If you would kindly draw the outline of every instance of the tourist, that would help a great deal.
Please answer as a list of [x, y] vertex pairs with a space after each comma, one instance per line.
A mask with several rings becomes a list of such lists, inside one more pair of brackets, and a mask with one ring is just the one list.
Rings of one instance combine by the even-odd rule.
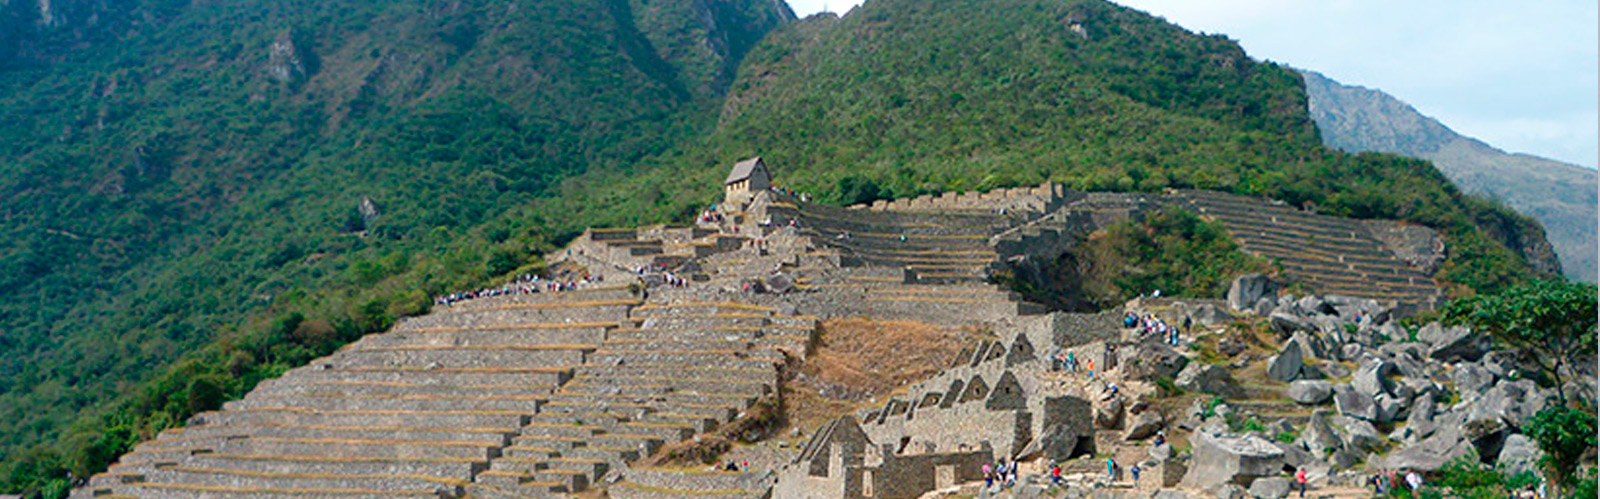
[[1052, 484], [1057, 486], [1061, 485], [1062, 481], [1062, 472], [1061, 468], [1059, 464], [1052, 464], [1050, 472], [1051, 476]]
[[1130, 467], [1130, 471], [1132, 479], [1136, 487], [1139, 480], [1141, 471], [1140, 466], [1136, 463]]
[[1091, 358], [1087, 360], [1087, 373], [1090, 378], [1092, 378], [1096, 375], [1094, 374], [1095, 370], [1094, 360]]
[[1116, 463], [1113, 457], [1108, 457], [1106, 462], [1108, 474], [1108, 482], [1115, 482], [1115, 475]]
[[1075, 372], [1077, 367], [1076, 364], [1076, 359], [1072, 350], [1068, 350], [1066, 354], [1066, 361], [1068, 368], [1066, 369], [1070, 372]]
[[991, 468], [991, 464], [985, 463], [982, 467], [982, 472], [985, 482], [985, 488], [988, 489], [993, 487], [994, 479], [993, 469]]
[[1421, 476], [1414, 471], [1409, 471], [1406, 476], [1405, 479], [1409, 487], [1413, 493], [1414, 496], [1423, 484], [1423, 480]]
[[1299, 486], [1300, 490], [1300, 497], [1304, 499], [1308, 483], [1307, 474], [1304, 466], [1297, 469], [1295, 476], [1295, 479]]

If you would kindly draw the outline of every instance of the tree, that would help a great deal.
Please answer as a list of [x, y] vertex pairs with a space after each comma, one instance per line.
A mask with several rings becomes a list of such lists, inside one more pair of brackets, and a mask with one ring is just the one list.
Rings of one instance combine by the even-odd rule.
[[1562, 281], [1538, 281], [1493, 295], [1480, 295], [1454, 301], [1445, 308], [1445, 317], [1451, 323], [1468, 324], [1510, 347], [1530, 350], [1533, 358], [1554, 383], [1560, 405], [1566, 406], [1563, 372], [1571, 368], [1574, 362], [1593, 353], [1596, 343], [1596, 286]]
[[1596, 445], [1596, 418], [1592, 407], [1576, 408], [1560, 405], [1549, 407], [1535, 414], [1523, 430], [1536, 441], [1545, 454], [1540, 463], [1546, 470], [1547, 476], [1555, 479], [1556, 483], [1563, 487], [1569, 487], [1577, 484], [1575, 472], [1585, 452]]

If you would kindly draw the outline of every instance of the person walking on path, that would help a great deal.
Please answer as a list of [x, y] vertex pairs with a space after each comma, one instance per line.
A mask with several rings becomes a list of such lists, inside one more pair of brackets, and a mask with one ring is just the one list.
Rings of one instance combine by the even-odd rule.
[[1114, 458], [1108, 457], [1106, 462], [1107, 466], [1108, 474], [1108, 482], [1115, 482], [1115, 472], [1116, 464]]
[[1295, 476], [1296, 482], [1298, 483], [1300, 490], [1300, 497], [1304, 499], [1306, 492], [1308, 483], [1306, 469], [1302, 467], [1297, 469]]

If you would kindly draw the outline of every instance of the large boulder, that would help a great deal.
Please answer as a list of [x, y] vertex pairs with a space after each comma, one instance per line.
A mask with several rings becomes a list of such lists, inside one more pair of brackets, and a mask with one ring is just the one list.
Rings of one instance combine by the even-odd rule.
[[1412, 469], [1424, 472], [1436, 471], [1450, 461], [1473, 453], [1473, 446], [1464, 440], [1460, 428], [1449, 425], [1442, 425], [1433, 435], [1413, 445], [1392, 452], [1384, 459], [1384, 467], [1391, 469]]
[[1249, 496], [1255, 499], [1282, 499], [1288, 495], [1290, 491], [1290, 483], [1289, 479], [1282, 477], [1269, 477], [1255, 480], [1248, 489]]
[[1121, 357], [1119, 363], [1124, 371], [1124, 375], [1134, 380], [1151, 381], [1162, 378], [1173, 378], [1188, 364], [1188, 359], [1168, 346], [1160, 343], [1147, 342], [1139, 345], [1135, 348], [1127, 348], [1119, 350]]
[[1218, 307], [1207, 302], [1196, 307], [1191, 314], [1195, 324], [1203, 326], [1210, 325], [1228, 323], [1237, 319], [1237, 317]]
[[1164, 419], [1161, 413], [1155, 410], [1147, 410], [1133, 417], [1124, 436], [1124, 440], [1129, 441], [1142, 440], [1153, 436], [1164, 427]]
[[1466, 422], [1490, 420], [1498, 420], [1512, 426], [1520, 428], [1535, 414], [1545, 407], [1546, 391], [1540, 389], [1530, 380], [1523, 379], [1515, 381], [1501, 381], [1478, 397], [1470, 406]]
[[1406, 429], [1410, 434], [1408, 438], [1415, 440], [1420, 440], [1431, 436], [1437, 427], [1434, 419], [1436, 407], [1436, 394], [1429, 392], [1419, 396], [1414, 400], [1406, 421]]
[[1492, 387], [1496, 379], [1495, 375], [1487, 369], [1474, 364], [1463, 363], [1458, 365], [1448, 375], [1458, 391], [1466, 397], [1475, 398], [1491, 387]]
[[1428, 356], [1434, 359], [1446, 362], [1463, 361], [1478, 361], [1488, 350], [1487, 335], [1474, 334], [1466, 327], [1441, 327], [1436, 323], [1431, 323], [1418, 331], [1418, 339], [1429, 344]]
[[1186, 487], [1204, 489], [1227, 483], [1247, 485], [1259, 477], [1276, 475], [1282, 471], [1284, 463], [1284, 455], [1281, 449], [1261, 437], [1253, 435], [1238, 436], [1206, 432], [1198, 432], [1191, 437], [1192, 457], [1189, 469], [1182, 482]]
[[1339, 414], [1369, 421], [1379, 421], [1380, 415], [1375, 401], [1372, 396], [1361, 392], [1353, 388], [1348, 384], [1334, 385], [1333, 396], [1335, 406]]
[[1253, 273], [1236, 277], [1232, 282], [1227, 293], [1227, 302], [1229, 307], [1235, 310], [1244, 311], [1251, 311], [1257, 302], [1263, 298], [1270, 296], [1275, 296], [1275, 290], [1270, 278], [1263, 274]]
[[1191, 488], [1209, 488], [1227, 483], [1243, 486], [1260, 477], [1271, 477], [1283, 471], [1283, 451], [1266, 439], [1252, 435], [1228, 435], [1222, 433], [1198, 432], [1188, 438], [1190, 445], [1194, 446], [1194, 459], [1189, 460], [1189, 471], [1182, 482]]
[[1388, 377], [1396, 371], [1395, 365], [1389, 362], [1375, 359], [1370, 359], [1360, 365], [1352, 378], [1351, 385], [1356, 391], [1368, 396], [1374, 396], [1391, 393], [1394, 385], [1393, 381]]
[[1496, 461], [1498, 465], [1504, 467], [1513, 474], [1537, 470], [1538, 462], [1544, 455], [1533, 440], [1522, 434], [1513, 434], [1506, 438]]
[[1332, 384], [1326, 381], [1316, 380], [1298, 380], [1291, 383], [1287, 390], [1287, 396], [1297, 403], [1305, 405], [1317, 405], [1327, 402], [1332, 394]]
[[1273, 327], [1283, 334], [1291, 334], [1297, 331], [1313, 331], [1317, 330], [1316, 325], [1304, 317], [1284, 310], [1275, 310], [1269, 315], [1269, 319]]
[[1267, 374], [1270, 379], [1281, 382], [1289, 382], [1302, 378], [1304, 366], [1304, 355], [1298, 342], [1287, 342], [1280, 354], [1270, 360]]
[[1196, 362], [1191, 362], [1179, 372], [1175, 380], [1176, 386], [1185, 390], [1217, 395], [1226, 395], [1236, 390], [1237, 383], [1226, 367]]
[[1315, 454], [1322, 456], [1328, 455], [1342, 450], [1345, 446], [1342, 439], [1328, 422], [1328, 412], [1319, 410], [1309, 417], [1306, 427], [1299, 436], [1298, 442]]
[[1376, 451], [1384, 444], [1384, 439], [1370, 422], [1341, 415], [1331, 417], [1331, 423], [1342, 431], [1342, 439], [1349, 447], [1369, 451]]
[[1122, 422], [1124, 412], [1124, 404], [1121, 398], [1117, 397], [1103, 404], [1095, 410], [1094, 423], [1097, 428], [1102, 429], [1114, 429], [1119, 427]]

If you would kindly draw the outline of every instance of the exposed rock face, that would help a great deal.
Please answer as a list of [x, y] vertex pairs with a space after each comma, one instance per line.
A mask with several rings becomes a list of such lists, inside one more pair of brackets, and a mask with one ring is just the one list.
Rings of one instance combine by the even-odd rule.
[[1300, 435], [1299, 442], [1312, 452], [1318, 455], [1328, 455], [1344, 449], [1344, 442], [1334, 430], [1327, 420], [1328, 415], [1327, 411], [1317, 411], [1308, 420], [1307, 426]]
[[1125, 434], [1124, 439], [1129, 441], [1142, 440], [1155, 435], [1160, 429], [1164, 427], [1164, 419], [1162, 415], [1159, 411], [1147, 410], [1134, 417]]
[[1332, 384], [1326, 381], [1316, 380], [1299, 380], [1291, 383], [1287, 391], [1287, 396], [1299, 404], [1308, 405], [1318, 405], [1327, 402], [1332, 394]]
[[1339, 414], [1369, 421], [1376, 421], [1380, 419], [1376, 403], [1372, 396], [1361, 392], [1353, 388], [1347, 383], [1334, 386], [1333, 398]]
[[1222, 366], [1191, 362], [1176, 376], [1175, 383], [1180, 389], [1218, 395], [1223, 395], [1236, 390], [1237, 383], [1228, 370]]
[[1300, 378], [1305, 367], [1303, 354], [1298, 343], [1289, 341], [1285, 346], [1281, 353], [1270, 361], [1268, 369], [1268, 377], [1273, 380], [1281, 382], [1290, 382]]
[[1252, 498], [1259, 499], [1281, 499], [1287, 496], [1290, 491], [1291, 482], [1287, 478], [1279, 477], [1272, 477], [1258, 479], [1253, 482], [1248, 489], [1248, 493]]
[[306, 61], [300, 49], [295, 42], [289, 30], [283, 30], [277, 37], [269, 49], [266, 72], [269, 77], [283, 83], [296, 83], [303, 80], [308, 74]]
[[1359, 393], [1369, 396], [1377, 396], [1381, 394], [1390, 394], [1393, 388], [1393, 381], [1388, 377], [1394, 374], [1396, 368], [1394, 364], [1380, 360], [1372, 360], [1362, 364], [1355, 374], [1350, 385]]
[[1227, 293], [1227, 303], [1230, 308], [1241, 311], [1251, 311], [1259, 300], [1270, 295], [1275, 296], [1275, 291], [1269, 278], [1263, 274], [1247, 274], [1238, 277], [1233, 280]]
[[1159, 343], [1146, 342], [1133, 349], [1123, 349], [1124, 355], [1119, 361], [1125, 371], [1125, 375], [1132, 379], [1147, 381], [1163, 378], [1173, 378], [1188, 364], [1188, 359], [1166, 345]]
[[1496, 461], [1498, 465], [1506, 467], [1513, 474], [1537, 470], [1538, 462], [1544, 455], [1535, 442], [1527, 436], [1520, 434], [1514, 434], [1506, 438]]
[[1428, 356], [1437, 360], [1447, 362], [1462, 361], [1478, 361], [1488, 349], [1487, 339], [1486, 335], [1473, 334], [1466, 327], [1443, 327], [1435, 322], [1425, 326], [1418, 331], [1418, 339], [1429, 344]]

